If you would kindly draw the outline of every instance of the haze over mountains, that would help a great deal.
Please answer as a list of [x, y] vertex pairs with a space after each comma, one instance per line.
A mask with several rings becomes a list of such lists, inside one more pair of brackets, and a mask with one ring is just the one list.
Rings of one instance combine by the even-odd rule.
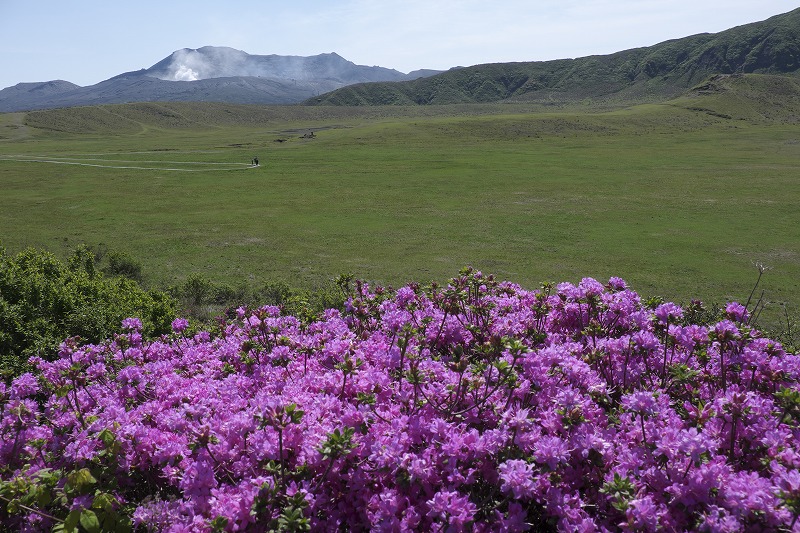
[[91, 86], [83, 87], [61, 80], [38, 83], [22, 83], [0, 91], [0, 112], [118, 103], [157, 101], [211, 101], [244, 104], [291, 104], [354, 83], [384, 81], [402, 81], [435, 74], [441, 71], [419, 70], [406, 74], [384, 67], [356, 65], [335, 53], [307, 56], [252, 55], [232, 48], [207, 46], [197, 49], [184, 49], [176, 51], [150, 68], [121, 74]]
[[201, 101], [246, 104], [376, 105], [417, 105], [517, 101], [551, 104], [582, 102], [632, 103], [663, 100], [674, 97], [716, 74], [762, 73], [797, 76], [800, 71], [800, 8], [787, 13], [713, 34], [700, 34], [608, 55], [540, 62], [498, 63], [439, 71], [421, 70], [406, 74], [391, 69], [357, 65], [334, 53], [306, 57], [249, 54], [232, 48], [212, 47], [179, 50], [147, 69], [122, 74], [89, 87], [80, 87], [65, 81], [20, 84], [0, 91], [0, 112], [118, 103], [154, 101]]

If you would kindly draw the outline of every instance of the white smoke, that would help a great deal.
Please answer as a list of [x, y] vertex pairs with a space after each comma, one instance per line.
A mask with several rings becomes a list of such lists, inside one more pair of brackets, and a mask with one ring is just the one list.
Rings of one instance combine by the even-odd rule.
[[201, 53], [196, 50], [186, 49], [175, 51], [171, 56], [169, 65], [165, 68], [157, 73], [158, 78], [170, 81], [195, 81], [205, 79], [209, 77], [209, 66], [206, 57]]
[[319, 77], [325, 77], [326, 73], [319, 71], [319, 65], [313, 64], [320, 59], [315, 56], [310, 58], [294, 56], [252, 56], [242, 51], [231, 48], [207, 46], [199, 49], [183, 49], [175, 51], [168, 60], [160, 63], [153, 73], [158, 78], [169, 81], [193, 81], [224, 77], [245, 76], [260, 76], [287, 80], [304, 81]]
[[198, 73], [190, 67], [181, 63], [175, 71], [172, 77], [173, 81], [196, 81], [200, 78]]

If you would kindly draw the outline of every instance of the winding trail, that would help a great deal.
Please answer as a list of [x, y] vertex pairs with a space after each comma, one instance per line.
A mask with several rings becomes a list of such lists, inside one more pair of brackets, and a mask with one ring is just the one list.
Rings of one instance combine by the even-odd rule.
[[[225, 163], [190, 161], [133, 160], [123, 160], [96, 158], [56, 157], [42, 156], [5, 155], [0, 155], [0, 161], [40, 163], [72, 165], [101, 168], [186, 172], [206, 172], [210, 170], [221, 171], [234, 171], [255, 168], [252, 164], [242, 163]], [[176, 168], [168, 166], [161, 166], [153, 167], [130, 165], [135, 163], [148, 164], [181, 165], [189, 165], [200, 166], [208, 168]], [[119, 164], [100, 164], [105, 163], [121, 163]]]

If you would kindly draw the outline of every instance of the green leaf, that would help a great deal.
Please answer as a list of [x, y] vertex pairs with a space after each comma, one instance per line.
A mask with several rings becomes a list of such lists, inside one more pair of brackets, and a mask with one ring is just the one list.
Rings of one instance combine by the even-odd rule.
[[99, 440], [101, 440], [106, 448], [112, 445], [116, 439], [116, 438], [113, 432], [107, 428], [105, 428], [97, 436]]
[[10, 501], [9, 500], [6, 510], [9, 515], [14, 515], [18, 513], [19, 513], [20, 507], [19, 508], [20, 502], [15, 499]]
[[109, 513], [114, 511], [114, 506], [117, 502], [115, 497], [107, 493], [100, 492], [96, 494], [91, 507], [94, 509], [101, 509]]
[[64, 533], [72, 533], [78, 531], [78, 525], [80, 521], [81, 510], [72, 510], [67, 516], [64, 521], [63, 525], [63, 529]]
[[97, 481], [87, 467], [79, 470], [71, 472], [67, 477], [66, 490], [69, 491], [81, 492], [89, 485], [97, 484]]
[[104, 524], [104, 530], [109, 531], [113, 531], [116, 533], [130, 533], [133, 527], [130, 518], [126, 516], [122, 515], [117, 515], [114, 524]]
[[52, 497], [49, 490], [47, 490], [43, 487], [41, 487], [36, 496], [36, 505], [41, 508], [46, 508], [52, 501]]
[[224, 531], [228, 524], [228, 520], [226, 517], [222, 517], [218, 516], [211, 521], [210, 524], [212, 531], [219, 532]]
[[357, 392], [357, 400], [360, 404], [369, 405], [374, 405], [376, 401], [376, 398], [374, 394], [369, 393]]
[[97, 516], [93, 511], [87, 509], [80, 512], [80, 525], [90, 533], [100, 533], [101, 529], [99, 520]]

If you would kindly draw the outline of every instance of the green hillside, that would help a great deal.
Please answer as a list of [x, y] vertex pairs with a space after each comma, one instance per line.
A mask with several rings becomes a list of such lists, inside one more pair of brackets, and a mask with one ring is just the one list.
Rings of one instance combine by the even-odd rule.
[[775, 75], [741, 75], [736, 74], [713, 76], [690, 90], [683, 97], [673, 100], [671, 104], [729, 119], [744, 120], [751, 122], [797, 124], [800, 120], [800, 77], [791, 77]]
[[701, 34], [608, 55], [542, 62], [505, 63], [481, 65], [452, 70], [436, 76], [407, 82], [356, 84], [307, 100], [308, 105], [364, 106], [369, 105], [419, 105], [511, 101], [521, 101], [552, 105], [588, 101], [611, 104], [661, 101], [675, 97], [712, 75], [741, 73], [794, 74], [800, 67], [800, 8], [764, 21], [741, 26], [715, 34]]
[[[179, 130], [189, 131], [216, 130], [223, 132], [241, 128], [257, 128], [274, 135], [276, 140], [315, 130], [337, 128], [352, 128], [362, 123], [386, 120], [493, 116], [501, 113], [511, 115], [547, 111], [548, 106], [517, 102], [473, 104], [456, 104], [432, 106], [404, 105], [368, 106], [262, 106], [193, 102], [134, 103], [35, 111], [26, 113], [0, 114], [0, 140], [18, 139], [27, 136], [58, 136], [78, 134], [125, 135], [165, 132]], [[723, 118], [786, 123], [794, 123], [800, 120], [800, 76], [752, 74], [714, 75], [683, 92], [678, 97], [663, 103]]]
[[475, 116], [495, 114], [501, 109], [505, 112], [531, 112], [531, 105], [505, 105], [500, 109], [496, 104], [479, 105], [471, 104], [433, 107], [411, 106], [402, 108], [397, 106], [325, 107], [276, 105], [266, 106], [201, 102], [151, 102], [64, 108], [16, 113], [0, 114], [0, 139], [17, 139], [35, 132], [40, 136], [44, 134], [90, 134], [94, 133], [118, 135], [139, 134], [164, 130], [204, 130], [226, 128], [255, 128], [278, 134], [290, 135], [308, 129], [338, 127], [356, 122], [400, 118], [421, 118], [439, 116]]

